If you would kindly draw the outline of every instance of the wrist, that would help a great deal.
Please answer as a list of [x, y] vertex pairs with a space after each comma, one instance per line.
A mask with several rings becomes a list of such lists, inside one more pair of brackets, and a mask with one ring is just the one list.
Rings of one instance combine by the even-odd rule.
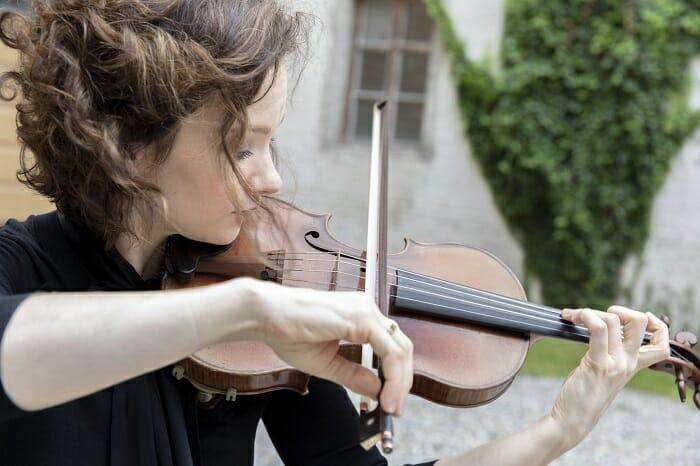
[[263, 313], [256, 304], [255, 280], [245, 277], [229, 280], [209, 286], [194, 289], [198, 294], [197, 304], [205, 310], [208, 322], [215, 336], [215, 342], [226, 341], [261, 340], [264, 334], [265, 320]]
[[540, 419], [544, 442], [544, 444], [549, 446], [552, 453], [552, 459], [556, 458], [577, 445], [585, 436], [585, 434], [580, 434], [577, 429], [573, 429], [569, 426], [565, 425], [561, 420], [551, 412]]

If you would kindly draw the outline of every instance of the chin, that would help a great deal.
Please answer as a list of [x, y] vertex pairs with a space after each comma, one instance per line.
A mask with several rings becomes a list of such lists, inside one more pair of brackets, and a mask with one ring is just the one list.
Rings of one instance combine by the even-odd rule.
[[241, 225], [238, 221], [234, 227], [226, 228], [222, 228], [219, 233], [212, 242], [214, 244], [219, 244], [223, 245], [232, 243], [236, 239], [240, 233], [241, 229]]
[[234, 225], [218, 224], [215, 229], [202, 230], [198, 229], [200, 231], [190, 231], [190, 234], [184, 233], [180, 233], [184, 236], [196, 241], [218, 245], [226, 245], [231, 243], [240, 235], [241, 225], [239, 221]]

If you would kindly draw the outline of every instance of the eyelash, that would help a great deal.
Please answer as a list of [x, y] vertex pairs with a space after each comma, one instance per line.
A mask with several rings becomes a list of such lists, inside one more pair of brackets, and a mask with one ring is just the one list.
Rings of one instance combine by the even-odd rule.
[[[238, 160], [243, 160], [248, 158], [255, 154], [249, 150], [245, 150], [238, 153]], [[271, 146], [276, 140], [275, 138], [271, 138], [270, 143]]]
[[238, 160], [243, 160], [248, 158], [252, 156], [253, 154], [251, 151], [247, 150], [246, 150], [238, 153]]

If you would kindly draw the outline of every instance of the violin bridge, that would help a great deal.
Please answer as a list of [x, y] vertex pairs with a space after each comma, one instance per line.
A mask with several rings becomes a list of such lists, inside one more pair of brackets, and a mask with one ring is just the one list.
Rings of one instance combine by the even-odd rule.
[[278, 283], [282, 283], [284, 278], [285, 262], [286, 259], [284, 250], [277, 250], [266, 253], [268, 261], [273, 265], [271, 266], [266, 266], [260, 275], [260, 279], [265, 280], [274, 281]]
[[339, 267], [341, 255], [340, 249], [338, 249], [336, 253], [335, 263], [331, 275], [331, 279], [329, 285], [329, 291], [336, 291], [338, 283]]

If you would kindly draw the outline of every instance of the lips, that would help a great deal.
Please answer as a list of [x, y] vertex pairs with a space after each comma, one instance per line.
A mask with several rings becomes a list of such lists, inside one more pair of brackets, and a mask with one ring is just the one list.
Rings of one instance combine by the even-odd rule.
[[254, 206], [243, 210], [235, 210], [231, 212], [233, 213], [240, 213], [249, 212], [254, 210], [257, 209], [258, 206]]

